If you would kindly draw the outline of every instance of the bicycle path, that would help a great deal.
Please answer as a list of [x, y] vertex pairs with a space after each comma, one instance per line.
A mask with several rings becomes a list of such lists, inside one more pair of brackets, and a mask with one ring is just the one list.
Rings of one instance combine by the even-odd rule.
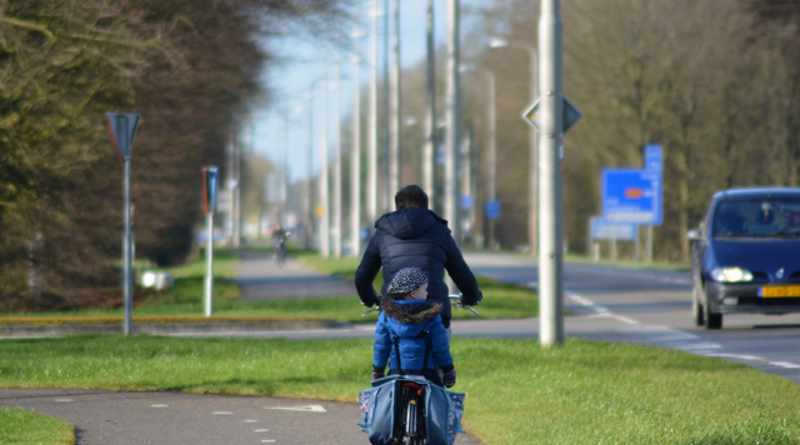
[[351, 281], [336, 277], [322, 274], [303, 264], [295, 258], [290, 257], [281, 265], [270, 255], [259, 253], [242, 253], [241, 260], [238, 265], [236, 281], [239, 285], [241, 298], [251, 300], [258, 300], [319, 297], [332, 298], [355, 298], [356, 292], [354, 285]]

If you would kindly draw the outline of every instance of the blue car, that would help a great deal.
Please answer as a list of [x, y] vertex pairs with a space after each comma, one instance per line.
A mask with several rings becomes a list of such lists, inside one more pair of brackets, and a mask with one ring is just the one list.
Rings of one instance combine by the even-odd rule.
[[753, 313], [780, 315], [800, 311], [800, 188], [749, 188], [720, 191], [713, 196], [705, 217], [699, 228], [688, 232], [692, 247], [693, 303], [693, 318], [696, 325], [714, 329], [722, 328], [724, 314]]

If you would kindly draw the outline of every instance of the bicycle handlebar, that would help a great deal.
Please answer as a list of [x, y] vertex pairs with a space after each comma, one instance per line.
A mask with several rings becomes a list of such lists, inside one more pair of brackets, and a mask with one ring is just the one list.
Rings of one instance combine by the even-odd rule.
[[[473, 306], [469, 305], [465, 305], [461, 302], [462, 294], [449, 294], [448, 298], [452, 305], [467, 310], [475, 316], [480, 317], [479, 313]], [[381, 310], [379, 305], [377, 305], [368, 308], [362, 313], [362, 317], [366, 317], [368, 315], [373, 312], [380, 312]]]

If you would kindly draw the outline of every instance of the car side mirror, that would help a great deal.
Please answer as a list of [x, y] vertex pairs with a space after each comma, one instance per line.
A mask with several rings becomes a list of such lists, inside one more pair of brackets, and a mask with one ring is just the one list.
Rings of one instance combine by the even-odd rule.
[[688, 240], [693, 242], [702, 240], [702, 234], [700, 230], [698, 229], [692, 229], [687, 232], [687, 236]]

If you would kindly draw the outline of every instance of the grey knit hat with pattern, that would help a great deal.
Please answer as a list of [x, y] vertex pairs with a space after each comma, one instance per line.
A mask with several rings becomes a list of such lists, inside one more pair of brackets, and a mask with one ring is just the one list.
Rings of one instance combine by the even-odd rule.
[[428, 282], [428, 278], [426, 274], [422, 269], [415, 267], [409, 267], [402, 269], [396, 273], [387, 288], [387, 294], [394, 297], [407, 294], [417, 289], [424, 284]]

